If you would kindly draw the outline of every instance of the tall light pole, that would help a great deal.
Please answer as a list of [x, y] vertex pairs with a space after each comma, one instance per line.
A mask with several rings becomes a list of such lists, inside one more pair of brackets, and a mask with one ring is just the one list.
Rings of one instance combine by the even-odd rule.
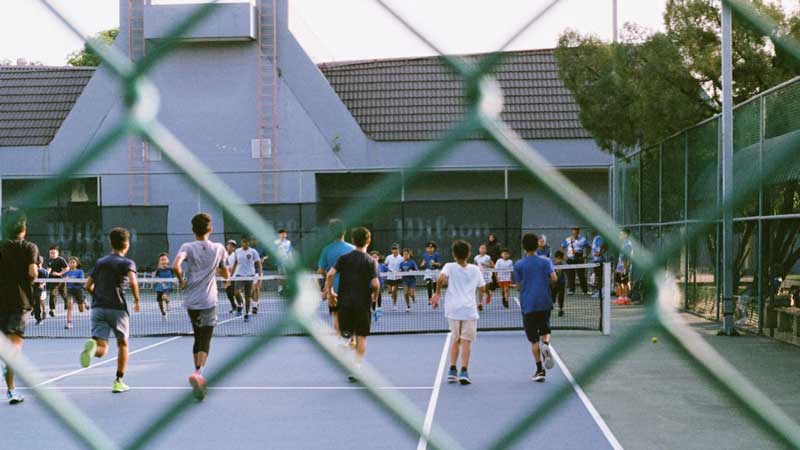
[[723, 210], [722, 233], [723, 326], [720, 334], [729, 336], [737, 334], [734, 327], [733, 280], [734, 243], [733, 238], [733, 208], [731, 202], [733, 198], [733, 125], [732, 90], [732, 18], [730, 6], [723, 0], [721, 17], [722, 35], [721, 43], [722, 105], [722, 200], [728, 206]]
[[618, 0], [612, 0], [612, 42], [617, 44], [618, 38]]

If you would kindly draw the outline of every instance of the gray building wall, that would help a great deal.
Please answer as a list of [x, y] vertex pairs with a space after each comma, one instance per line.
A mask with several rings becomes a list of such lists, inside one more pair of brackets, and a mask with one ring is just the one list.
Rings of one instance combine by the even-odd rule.
[[[158, 90], [158, 118], [200, 160], [236, 191], [244, 203], [260, 203], [259, 186], [262, 168], [278, 172], [266, 175], [270, 186], [276, 188], [278, 203], [314, 203], [321, 196], [317, 189], [316, 173], [359, 171], [398, 172], [422, 155], [431, 142], [377, 142], [369, 139], [288, 29], [288, 1], [278, 0], [278, 127], [275, 158], [261, 162], [251, 157], [250, 140], [257, 137], [258, 46], [255, 41], [229, 42], [185, 42], [155, 66], [148, 76]], [[45, 178], [82, 153], [125, 117], [120, 84], [106, 67], [99, 67], [52, 142], [46, 147], [22, 148], [0, 148], [0, 178]], [[436, 187], [408, 186], [405, 200], [466, 199], [504, 199], [503, 170], [515, 165], [486, 141], [465, 141], [434, 167], [478, 171], [471, 175], [442, 175], [448, 182]], [[221, 222], [222, 211], [199, 192], [165, 159], [147, 162], [148, 204], [169, 206], [167, 231], [172, 252], [189, 237], [189, 220], [197, 211], [209, 211]], [[600, 203], [608, 206], [608, 169], [613, 159], [598, 149], [592, 140], [529, 141], [554, 165], [565, 169], [568, 176]], [[108, 148], [103, 156], [74, 176], [100, 176], [101, 205], [129, 205], [138, 202], [132, 198], [128, 142], [127, 138]], [[568, 226], [576, 221], [525, 178], [512, 173], [509, 179], [509, 198], [523, 199], [523, 226]], [[114, 47], [127, 54], [127, 0], [120, 0], [121, 28]], [[224, 224], [216, 223], [215, 239], [222, 239]], [[228, 21], [223, 13], [206, 19]]]

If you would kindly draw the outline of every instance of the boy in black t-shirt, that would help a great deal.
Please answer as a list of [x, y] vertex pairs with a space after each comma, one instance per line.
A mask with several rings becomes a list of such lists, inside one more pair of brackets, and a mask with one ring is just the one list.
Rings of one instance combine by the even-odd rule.
[[[377, 262], [367, 252], [371, 239], [371, 234], [368, 229], [361, 227], [353, 229], [351, 234], [353, 243], [356, 249], [339, 257], [335, 265], [328, 272], [326, 276], [326, 290], [330, 307], [336, 307], [338, 312], [339, 329], [343, 337], [354, 336], [356, 341], [356, 365], [358, 370], [365, 354], [367, 337], [370, 333], [371, 315], [371, 304], [376, 303], [380, 292]], [[337, 293], [333, 288], [333, 281], [338, 272], [340, 279]], [[351, 374], [348, 378], [350, 382], [357, 382], [356, 374]]]
[[87, 279], [85, 289], [93, 295], [91, 314], [92, 338], [87, 341], [80, 356], [81, 367], [89, 367], [92, 355], [98, 358], [104, 357], [108, 349], [108, 340], [112, 332], [116, 337], [118, 353], [116, 378], [112, 386], [112, 393], [127, 392], [130, 388], [122, 381], [127, 364], [128, 354], [129, 316], [124, 290], [126, 280], [134, 297], [134, 311], [139, 312], [140, 302], [135, 262], [125, 256], [130, 248], [130, 232], [123, 228], [113, 228], [109, 235], [112, 253], [98, 259]]
[[[58, 246], [52, 246], [49, 250], [49, 257], [45, 265], [50, 278], [61, 279], [69, 268], [67, 260], [60, 255], [60, 250]], [[59, 282], [50, 283], [50, 287], [49, 313], [50, 317], [55, 317], [55, 313], [57, 296], [60, 295], [64, 302], [65, 310], [68, 308], [68, 304], [66, 288], [66, 284]]]
[[[7, 238], [0, 243], [0, 331], [5, 334], [14, 349], [15, 355], [22, 351], [24, 331], [32, 309], [33, 295], [33, 281], [36, 277], [39, 255], [37, 245], [24, 240], [26, 233], [26, 218], [20, 213], [13, 211], [4, 214], [3, 221], [3, 236]], [[7, 385], [7, 397], [11, 405], [20, 403], [25, 399], [15, 389], [13, 367], [4, 366], [4, 374]]]

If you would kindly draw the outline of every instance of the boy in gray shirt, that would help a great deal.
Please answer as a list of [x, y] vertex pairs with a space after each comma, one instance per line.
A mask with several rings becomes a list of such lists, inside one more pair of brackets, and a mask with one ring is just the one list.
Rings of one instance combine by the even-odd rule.
[[[216, 279], [217, 275], [228, 279], [229, 271], [226, 263], [227, 253], [222, 244], [211, 242], [209, 236], [213, 230], [210, 215], [206, 213], [199, 213], [192, 218], [192, 228], [196, 241], [184, 243], [180, 248], [173, 263], [173, 271], [183, 292], [183, 304], [187, 309], [194, 333], [194, 342], [193, 351], [195, 370], [188, 379], [198, 400], [202, 400], [205, 395], [205, 381], [202, 375], [202, 370], [207, 361], [214, 327], [217, 322], [216, 308], [218, 299]], [[182, 266], [185, 261], [189, 276], [184, 278]]]

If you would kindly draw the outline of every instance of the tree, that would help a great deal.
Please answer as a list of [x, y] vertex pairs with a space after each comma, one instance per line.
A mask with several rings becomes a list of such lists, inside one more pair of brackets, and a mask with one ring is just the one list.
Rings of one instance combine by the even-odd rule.
[[[98, 66], [102, 61], [94, 51], [85, 43], [83, 49], [74, 52], [69, 55], [67, 63], [73, 66]], [[119, 28], [112, 28], [114, 29], [105, 30], [98, 33], [94, 37], [95, 39], [108, 45], [111, 45], [119, 33]]]
[[[618, 154], [630, 149], [649, 146], [720, 111], [721, 107], [720, 16], [719, 2], [715, 0], [668, 0], [664, 15], [665, 33], [650, 33], [634, 25], [626, 24], [619, 44], [612, 44], [572, 31], [562, 34], [555, 55], [559, 62], [561, 78], [573, 94], [580, 108], [580, 121], [604, 150]], [[763, 37], [741, 18], [734, 16], [733, 29], [733, 57], [734, 101], [740, 102], [797, 74], [798, 64], [788, 55], [776, 51], [770, 37]], [[789, 14], [778, 4], [753, 0], [753, 6], [778, 24], [776, 36], [788, 34], [800, 35], [800, 14]]]

